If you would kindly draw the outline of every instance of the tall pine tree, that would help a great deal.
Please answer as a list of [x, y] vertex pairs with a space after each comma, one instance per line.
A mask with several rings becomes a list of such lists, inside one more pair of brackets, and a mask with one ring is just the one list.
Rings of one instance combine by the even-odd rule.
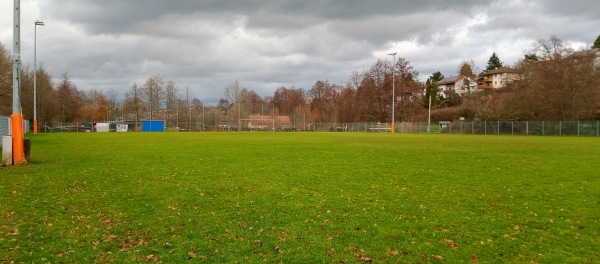
[[493, 70], [497, 68], [503, 67], [503, 64], [498, 57], [495, 52], [494, 52], [489, 59], [488, 62], [485, 72]]

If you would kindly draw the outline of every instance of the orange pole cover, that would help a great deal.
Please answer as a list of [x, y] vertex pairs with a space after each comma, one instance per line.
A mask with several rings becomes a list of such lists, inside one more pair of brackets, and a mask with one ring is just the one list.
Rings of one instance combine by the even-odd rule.
[[11, 114], [11, 123], [13, 150], [13, 164], [16, 165], [27, 163], [25, 156], [24, 150], [23, 125], [23, 114]]

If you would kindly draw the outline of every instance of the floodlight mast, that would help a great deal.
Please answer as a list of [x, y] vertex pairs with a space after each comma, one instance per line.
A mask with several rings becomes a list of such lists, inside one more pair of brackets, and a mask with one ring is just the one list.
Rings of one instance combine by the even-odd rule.
[[395, 82], [395, 64], [396, 60], [395, 58], [397, 53], [395, 52], [387, 55], [391, 55], [393, 56], [392, 69], [393, 84], [392, 93], [392, 116], [391, 133], [394, 134], [395, 126]]
[[34, 97], [33, 99], [34, 103], [34, 117], [33, 115], [34, 122], [34, 134], [38, 134], [38, 129], [37, 110], [37, 83], [36, 79], [37, 73], [37, 62], [36, 58], [37, 52], [37, 26], [44, 26], [44, 22], [37, 20], [34, 23], [34, 95], [33, 93]]
[[12, 114], [21, 114], [21, 107], [19, 98], [20, 84], [19, 67], [21, 62], [20, 61], [20, 0], [14, 0], [14, 17], [13, 40], [13, 99], [12, 103], [13, 109]]
[[24, 150], [23, 125], [23, 118], [19, 94], [20, 96], [20, 65], [21, 61], [20, 54], [20, 0], [14, 0], [14, 17], [13, 40], [13, 103], [13, 109], [11, 117], [12, 149], [12, 159], [14, 165], [19, 165], [27, 162], [25, 156]]

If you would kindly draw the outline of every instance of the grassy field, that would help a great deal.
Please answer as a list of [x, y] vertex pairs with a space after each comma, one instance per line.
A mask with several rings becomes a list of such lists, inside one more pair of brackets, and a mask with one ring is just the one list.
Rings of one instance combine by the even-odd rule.
[[458, 263], [600, 263], [600, 139], [588, 137], [553, 137], [434, 135], [366, 133], [73, 133], [29, 135], [32, 143], [32, 161], [26, 165], [0, 168], [0, 262], [69, 263], [158, 261], [167, 263], [191, 261], [258, 263], [369, 263]]

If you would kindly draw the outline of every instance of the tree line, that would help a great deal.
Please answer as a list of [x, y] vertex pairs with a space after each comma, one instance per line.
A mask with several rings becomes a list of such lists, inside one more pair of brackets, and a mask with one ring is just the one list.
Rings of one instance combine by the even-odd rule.
[[[134, 83], [121, 95], [110, 92], [80, 89], [65, 74], [55, 83], [43, 65], [37, 68], [36, 72], [27, 67], [21, 67], [21, 105], [25, 119], [33, 120], [33, 74], [37, 79], [37, 119], [42, 123], [96, 122], [126, 120], [138, 122], [143, 119], [156, 119], [165, 120], [168, 127], [183, 127], [188, 129], [221, 124], [236, 125], [239, 120], [255, 115], [302, 116], [309, 123], [390, 122], [393, 110], [396, 122], [427, 120], [430, 101], [433, 121], [454, 120], [461, 118], [484, 120], [567, 120], [600, 118], [600, 65], [599, 61], [600, 35], [591, 49], [576, 51], [556, 36], [538, 40], [513, 68], [520, 76], [519, 81], [508, 84], [504, 89], [473, 91], [467, 83], [468, 92], [460, 96], [451, 94], [440, 96], [438, 84], [445, 76], [439, 71], [431, 74], [425, 83], [419, 82], [419, 74], [405, 58], [400, 57], [396, 61], [378, 60], [368, 69], [353, 72], [345, 84], [337, 84], [318, 79], [310, 89], [280, 86], [270, 96], [261, 96], [251, 89], [243, 87], [237, 79], [225, 87], [223, 97], [215, 104], [205, 106], [199, 98], [190, 98], [190, 88], [180, 89], [174, 81], [164, 79], [158, 74], [151, 76], [142, 84]], [[10, 115], [12, 111], [12, 63], [10, 52], [0, 42], [0, 115]], [[477, 79], [479, 75], [473, 61], [463, 61], [455, 74]], [[505, 66], [494, 52], [483, 72]]]

